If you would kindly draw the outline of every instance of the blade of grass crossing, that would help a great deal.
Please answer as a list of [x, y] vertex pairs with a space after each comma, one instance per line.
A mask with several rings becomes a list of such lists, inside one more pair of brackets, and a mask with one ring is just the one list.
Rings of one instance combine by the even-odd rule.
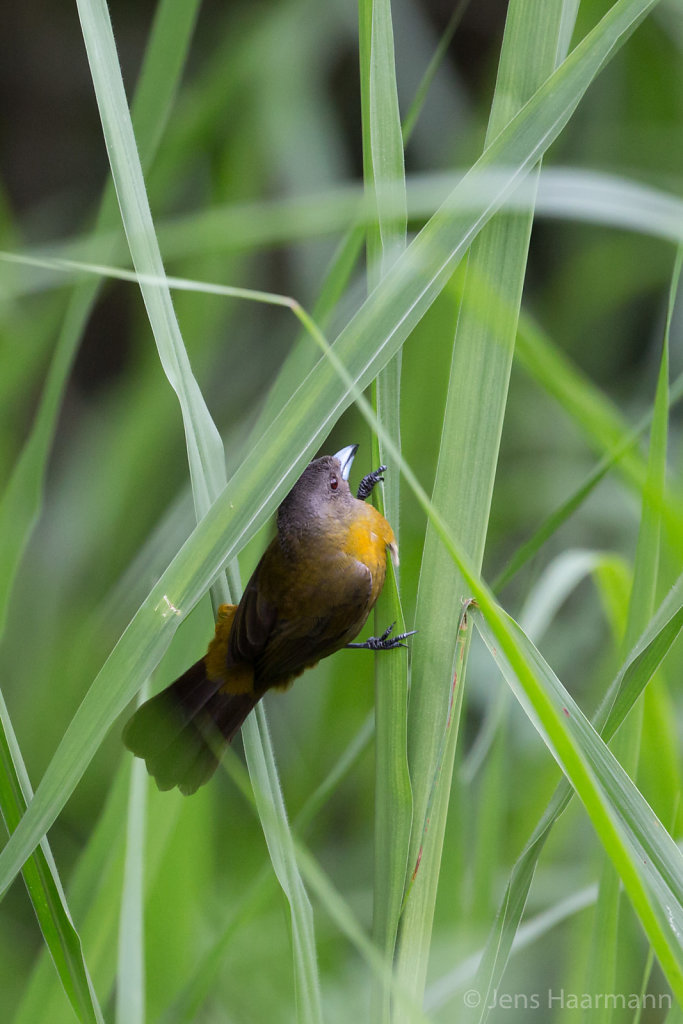
[[[373, 915], [373, 940], [386, 957], [386, 970], [373, 987], [371, 1020], [389, 1023], [391, 991], [387, 983], [393, 959], [405, 877], [412, 808], [407, 758], [407, 708], [408, 674], [406, 657], [385, 658], [375, 655], [375, 827]], [[359, 36], [364, 176], [365, 189], [375, 207], [377, 220], [367, 231], [368, 288], [371, 292], [406, 245], [407, 215], [402, 131], [398, 103], [390, 0], [359, 0]], [[373, 383], [373, 401], [378, 416], [394, 438], [400, 439], [400, 395], [401, 353], [400, 349]], [[374, 614], [375, 632], [379, 636], [390, 622], [403, 624], [396, 571], [391, 568]], [[372, 499], [390, 521], [400, 548], [399, 513], [399, 473], [388, 471], [382, 494], [377, 488]], [[373, 435], [373, 465], [385, 465], [383, 447]]]
[[59, 746], [27, 811], [0, 857], [0, 893], [4, 892], [70, 795], [112, 723], [138, 689], [138, 680], [151, 674], [179, 624], [221, 570], [267, 518], [353, 397], [355, 387], [365, 388], [391, 358], [441, 290], [467, 246], [519, 180], [534, 165], [568, 121], [594, 77], [613, 56], [655, 4], [657, 0], [619, 0], [495, 140], [473, 168], [473, 174], [494, 162], [507, 168], [488, 205], [474, 214], [453, 213], [471, 182], [462, 181], [338, 336], [333, 349], [347, 372], [344, 384], [326, 360], [320, 360], [254, 445], [217, 500], [147, 596], [95, 680]]
[[[531, 208], [525, 216], [495, 218], [477, 235], [468, 257], [466, 281], [455, 336], [448, 395], [433, 497], [434, 505], [448, 512], [448, 519], [478, 569], [482, 560], [533, 215]], [[439, 537], [429, 523], [421, 565], [415, 625], [421, 638], [414, 647], [409, 715], [409, 760], [414, 798], [414, 823], [408, 865], [421, 863], [402, 917], [397, 965], [402, 979], [418, 999], [424, 990], [455, 746], [452, 742], [447, 763], [439, 765], [439, 749], [446, 719], [446, 702], [454, 667], [457, 616], [467, 592], [452, 563], [445, 562]], [[565, 25], [563, 0], [545, 3], [516, 0], [509, 5], [495, 93], [487, 135], [487, 145], [495, 138], [558, 64], [560, 39]], [[501, 299], [486, 315], [477, 300], [480, 279], [495, 285]], [[439, 789], [426, 843], [422, 843], [431, 790], [438, 771]], [[458, 686], [463, 689], [467, 661], [458, 674]], [[475, 295], [470, 305], [470, 278], [474, 281]]]

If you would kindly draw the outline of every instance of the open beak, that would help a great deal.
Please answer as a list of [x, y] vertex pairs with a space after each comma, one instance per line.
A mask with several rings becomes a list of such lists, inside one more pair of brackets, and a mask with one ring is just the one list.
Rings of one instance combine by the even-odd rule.
[[333, 457], [339, 461], [341, 468], [341, 475], [344, 480], [348, 481], [350, 471], [354, 458], [359, 446], [358, 444], [353, 444], [345, 447], [336, 453]]

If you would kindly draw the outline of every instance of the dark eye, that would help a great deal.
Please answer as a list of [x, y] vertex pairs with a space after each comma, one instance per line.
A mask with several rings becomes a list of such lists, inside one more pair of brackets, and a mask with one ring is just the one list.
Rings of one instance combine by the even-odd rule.
[[336, 491], [338, 487], [338, 479], [336, 475], [331, 475], [330, 480], [330, 486], [331, 490]]

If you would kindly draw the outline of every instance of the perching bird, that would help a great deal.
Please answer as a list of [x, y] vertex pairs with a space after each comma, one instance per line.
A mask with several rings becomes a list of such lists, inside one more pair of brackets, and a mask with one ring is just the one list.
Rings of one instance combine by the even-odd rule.
[[392, 527], [374, 507], [363, 502], [387, 468], [383, 466], [362, 479], [357, 498], [352, 495], [347, 480], [358, 445], [349, 445], [336, 454], [312, 461], [277, 510], [277, 535], [263, 555], [247, 585], [239, 605], [220, 605], [214, 636], [205, 655], [162, 692], [141, 706], [126, 725], [123, 741], [134, 754], [143, 758], [162, 791], [176, 786], [189, 795], [212, 777], [224, 746], [231, 741], [252, 709], [269, 688], [286, 689], [297, 675], [343, 647], [384, 650], [407, 646], [402, 642], [411, 632], [390, 638], [391, 627], [380, 637], [353, 644], [385, 582], [387, 550], [398, 564], [398, 551]]

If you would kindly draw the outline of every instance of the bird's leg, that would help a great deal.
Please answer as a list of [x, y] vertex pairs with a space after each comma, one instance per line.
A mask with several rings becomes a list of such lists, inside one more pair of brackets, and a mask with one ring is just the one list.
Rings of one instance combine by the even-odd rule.
[[407, 645], [401, 642], [408, 637], [415, 634], [416, 630], [405, 632], [390, 638], [388, 638], [396, 623], [394, 621], [385, 631], [381, 637], [370, 637], [366, 641], [358, 643], [349, 643], [345, 645], [347, 648], [358, 649], [367, 649], [375, 651], [388, 650], [400, 647], [407, 647]]
[[386, 471], [387, 467], [382, 465], [364, 477], [360, 482], [357, 493], [357, 498], [364, 501], [371, 493], [375, 485], [380, 481], [384, 480], [382, 473]]

